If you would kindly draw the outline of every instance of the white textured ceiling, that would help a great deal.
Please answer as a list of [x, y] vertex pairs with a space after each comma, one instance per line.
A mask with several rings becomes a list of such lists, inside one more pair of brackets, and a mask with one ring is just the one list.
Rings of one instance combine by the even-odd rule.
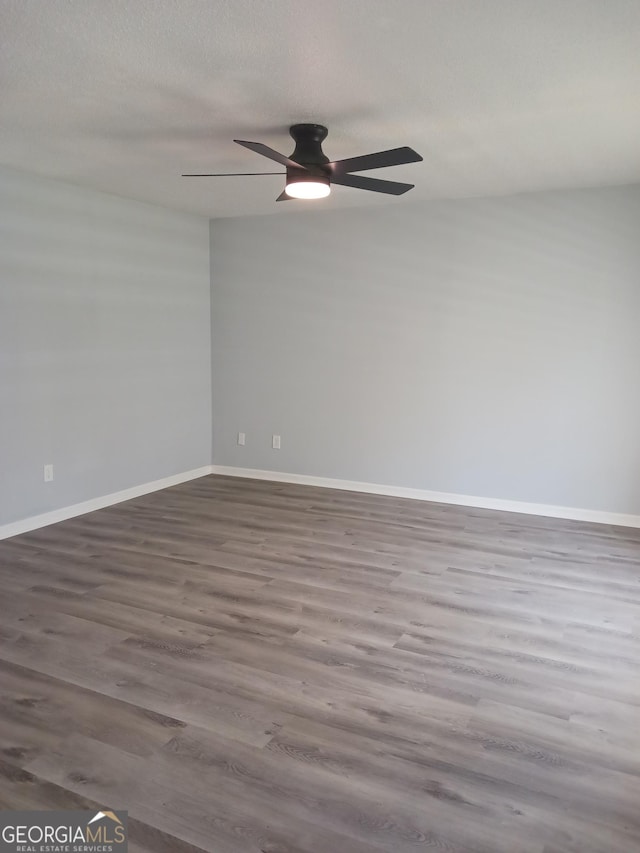
[[[312, 205], [324, 207], [406, 203], [411, 200], [507, 193], [545, 188], [640, 182], [640, 0], [0, 0], [0, 162], [12, 167], [212, 217], [274, 212]], [[274, 203], [284, 183], [280, 177], [181, 179], [180, 172], [273, 171], [279, 166], [231, 142], [234, 137], [264, 142], [289, 155], [293, 148], [287, 126], [302, 121], [325, 123], [331, 132], [323, 148], [332, 160], [409, 144], [422, 154], [425, 162], [369, 174], [417, 183], [411, 194], [397, 199], [340, 186], [324, 201]]]

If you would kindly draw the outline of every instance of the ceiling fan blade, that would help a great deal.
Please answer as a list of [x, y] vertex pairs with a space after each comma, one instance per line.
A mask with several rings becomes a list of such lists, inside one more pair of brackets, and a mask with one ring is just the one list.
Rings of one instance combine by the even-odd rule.
[[286, 200], [292, 200], [292, 197], [287, 194], [285, 190], [283, 190], [283, 192], [277, 197], [276, 201], [278, 202]]
[[416, 185], [404, 183], [371, 178], [359, 175], [346, 174], [344, 175], [332, 176], [331, 183], [366, 190], [394, 195], [402, 195], [411, 189]]
[[182, 174], [181, 177], [211, 177], [234, 176], [266, 175], [283, 175], [287, 173], [277, 172], [263, 172], [261, 173], [221, 173], [193, 174]]
[[268, 158], [290, 168], [305, 169], [305, 167], [299, 164], [269, 147], [261, 143], [239, 140], [235, 139], [234, 142]]
[[328, 164], [333, 175], [339, 175], [357, 171], [361, 171], [422, 161], [422, 157], [409, 147], [405, 146], [394, 149], [332, 162]]

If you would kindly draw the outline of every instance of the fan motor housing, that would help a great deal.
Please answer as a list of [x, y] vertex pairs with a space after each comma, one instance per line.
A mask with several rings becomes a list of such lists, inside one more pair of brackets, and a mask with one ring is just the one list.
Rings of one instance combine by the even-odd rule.
[[[296, 144], [294, 151], [290, 157], [290, 159], [308, 168], [313, 166], [320, 167], [330, 162], [328, 157], [322, 152], [322, 143], [328, 134], [328, 130], [325, 126], [317, 124], [297, 124], [290, 127], [290, 133]], [[327, 170], [319, 170], [316, 174], [326, 176]]]
[[288, 167], [286, 171], [287, 183], [296, 182], [302, 182], [306, 181], [315, 182], [319, 180], [322, 182], [328, 182], [329, 176], [327, 169], [320, 166], [309, 165], [299, 169]]

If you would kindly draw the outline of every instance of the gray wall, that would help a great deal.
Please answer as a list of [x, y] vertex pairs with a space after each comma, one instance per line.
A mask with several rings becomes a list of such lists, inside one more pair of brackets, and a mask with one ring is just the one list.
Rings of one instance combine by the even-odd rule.
[[[413, 204], [406, 198], [383, 209], [290, 213], [248, 219], [214, 220], [211, 224], [214, 421], [214, 463], [627, 513], [640, 513], [640, 191], [639, 187], [538, 194], [497, 199]], [[273, 432], [282, 434], [282, 450], [271, 450]], [[247, 446], [236, 446], [236, 432], [247, 432]]]
[[[2, 169], [0, 185], [0, 523], [7, 523], [211, 463], [211, 444], [209, 238], [207, 220]], [[54, 463], [55, 480], [43, 483], [43, 464]]]

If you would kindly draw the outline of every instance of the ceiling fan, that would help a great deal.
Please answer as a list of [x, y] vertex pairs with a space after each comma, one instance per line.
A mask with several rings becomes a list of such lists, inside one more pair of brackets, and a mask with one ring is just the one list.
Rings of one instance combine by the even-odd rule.
[[209, 177], [286, 174], [286, 188], [275, 201], [295, 199], [316, 199], [329, 195], [332, 184], [399, 196], [413, 188], [413, 184], [377, 179], [351, 173], [421, 161], [422, 157], [411, 148], [406, 146], [366, 155], [331, 162], [322, 150], [322, 143], [329, 133], [325, 126], [317, 124], [296, 124], [290, 127], [290, 134], [295, 142], [295, 149], [289, 158], [264, 144], [236, 139], [235, 142], [286, 167], [286, 172], [199, 174], [187, 174], [182, 177]]

